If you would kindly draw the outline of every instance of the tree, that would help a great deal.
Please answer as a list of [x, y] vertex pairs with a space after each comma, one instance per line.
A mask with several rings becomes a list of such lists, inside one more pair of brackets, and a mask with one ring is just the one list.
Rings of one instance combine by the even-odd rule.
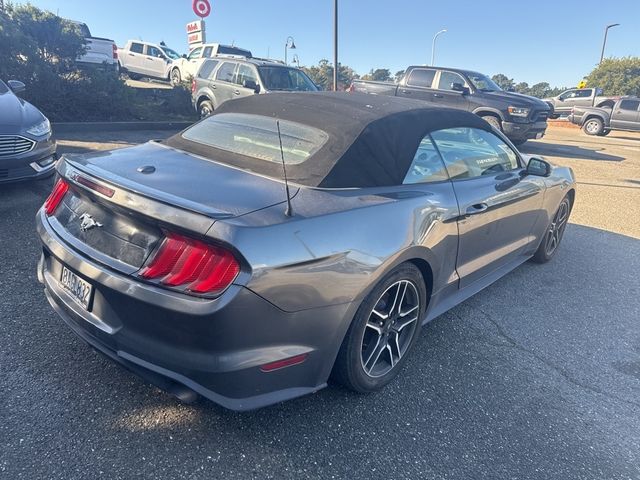
[[513, 79], [509, 78], [505, 75], [500, 73], [500, 74], [493, 75], [492, 80], [499, 86], [504, 90], [510, 90], [514, 88], [515, 84]]
[[[308, 76], [323, 90], [332, 90], [333, 86], [333, 65], [326, 59], [321, 59], [317, 66], [303, 67], [303, 69]], [[344, 90], [350, 85], [353, 80], [359, 77], [352, 68], [342, 64], [339, 64], [338, 73], [338, 90]]]
[[402, 78], [404, 77], [405, 71], [406, 70], [398, 70], [394, 75], [394, 81], [397, 83], [399, 83]]
[[640, 95], [640, 57], [629, 57], [619, 58], [609, 58], [604, 60], [587, 76], [586, 81], [588, 86], [602, 88], [605, 95]]
[[362, 77], [363, 80], [382, 81], [391, 81], [391, 74], [389, 69], [383, 69], [379, 68], [377, 69], [371, 69], [370, 72]]

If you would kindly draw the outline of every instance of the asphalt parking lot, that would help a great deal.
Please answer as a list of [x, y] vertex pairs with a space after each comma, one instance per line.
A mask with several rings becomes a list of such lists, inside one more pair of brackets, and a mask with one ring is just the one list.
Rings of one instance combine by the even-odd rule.
[[[34, 215], [51, 188], [51, 181], [0, 186], [0, 477], [36, 479], [129, 478], [234, 478], [555, 479], [640, 479], [640, 165], [640, 135], [613, 133], [605, 138], [587, 137], [575, 129], [550, 128], [544, 140], [527, 143], [522, 150], [574, 168], [580, 183], [574, 214], [556, 258], [547, 265], [527, 264], [426, 326], [402, 376], [376, 395], [356, 395], [334, 385], [316, 394], [250, 413], [232, 413], [205, 401], [185, 406], [100, 356], [69, 331], [48, 305], [35, 274], [40, 247], [34, 231]], [[109, 132], [62, 137], [60, 151], [76, 152], [118, 147], [167, 136], [168, 132]]]

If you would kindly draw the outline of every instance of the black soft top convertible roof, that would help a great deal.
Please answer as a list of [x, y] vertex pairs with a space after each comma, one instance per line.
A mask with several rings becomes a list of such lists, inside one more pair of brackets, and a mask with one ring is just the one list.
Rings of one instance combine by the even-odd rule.
[[[299, 93], [274, 93], [245, 97], [224, 103], [214, 114], [237, 113], [260, 115], [299, 123], [320, 129], [328, 134], [329, 139], [319, 150], [302, 163], [287, 165], [287, 173], [290, 181], [307, 186], [326, 188], [370, 187], [400, 185], [405, 177], [420, 142], [428, 132], [455, 127], [472, 127], [490, 131], [491, 127], [479, 117], [466, 111], [426, 106], [423, 102], [393, 97], [354, 93], [316, 92]], [[244, 156], [190, 141], [178, 134], [165, 141], [170, 146], [214, 160], [275, 178], [282, 178], [282, 166], [277, 163]]]

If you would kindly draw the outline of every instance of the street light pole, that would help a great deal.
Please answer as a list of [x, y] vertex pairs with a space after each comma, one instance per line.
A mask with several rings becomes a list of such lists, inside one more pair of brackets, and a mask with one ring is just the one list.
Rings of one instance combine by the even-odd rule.
[[290, 49], [296, 49], [296, 46], [294, 40], [292, 36], [288, 36], [285, 43], [284, 54], [284, 59], [285, 65], [288, 65], [287, 58], [287, 50]]
[[435, 51], [435, 45], [437, 37], [442, 34], [448, 31], [446, 30], [448, 29], [443, 29], [435, 34], [433, 38], [432, 45], [431, 61], [430, 65], [432, 66], [434, 65]]
[[338, 72], [339, 68], [338, 57], [338, 0], [334, 0], [334, 58], [333, 81], [333, 91], [337, 91], [338, 87]]
[[602, 63], [604, 56], [606, 43], [607, 39], [607, 35], [609, 28], [616, 27], [614, 26], [618, 26], [621, 24], [611, 24], [606, 26], [605, 31], [602, 48], [600, 60], [599, 64], [600, 63]]

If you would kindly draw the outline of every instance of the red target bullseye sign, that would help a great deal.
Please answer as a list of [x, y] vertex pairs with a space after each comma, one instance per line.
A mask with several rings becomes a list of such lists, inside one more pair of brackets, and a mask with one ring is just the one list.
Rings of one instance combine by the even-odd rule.
[[203, 18], [207, 17], [211, 11], [211, 6], [208, 0], [193, 0], [192, 6], [195, 14], [200, 17]]

